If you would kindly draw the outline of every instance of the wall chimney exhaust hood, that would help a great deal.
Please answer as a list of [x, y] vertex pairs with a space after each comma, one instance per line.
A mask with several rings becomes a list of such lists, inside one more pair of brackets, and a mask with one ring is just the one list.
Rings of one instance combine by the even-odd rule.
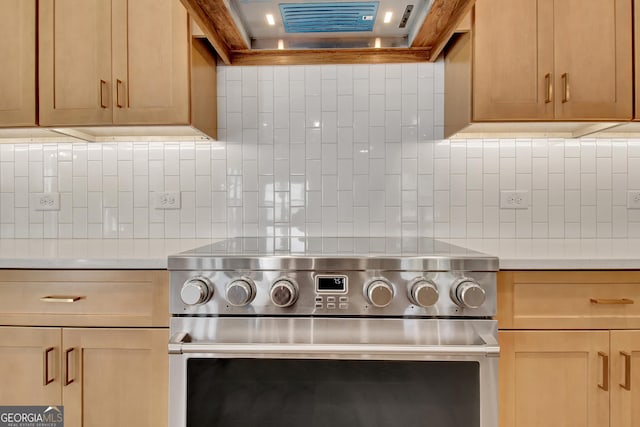
[[180, 0], [216, 50], [223, 62], [229, 65], [277, 65], [341, 63], [378, 63], [435, 61], [458, 25], [472, 7], [475, 0], [191, 0]]

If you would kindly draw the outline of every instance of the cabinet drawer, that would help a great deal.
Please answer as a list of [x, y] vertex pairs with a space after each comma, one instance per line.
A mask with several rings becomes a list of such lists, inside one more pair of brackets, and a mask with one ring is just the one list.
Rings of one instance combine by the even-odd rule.
[[103, 326], [168, 326], [168, 271], [116, 270], [0, 270], [0, 324], [5, 325]]
[[499, 273], [498, 311], [499, 325], [501, 329], [616, 329], [640, 328], [640, 272], [632, 271], [504, 271]]

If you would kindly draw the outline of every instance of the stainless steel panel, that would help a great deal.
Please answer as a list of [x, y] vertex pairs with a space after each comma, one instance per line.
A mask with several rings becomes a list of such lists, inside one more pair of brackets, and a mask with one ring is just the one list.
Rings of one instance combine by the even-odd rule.
[[[214, 345], [218, 350], [228, 344], [237, 351], [244, 350], [248, 353], [258, 353], [254, 349], [278, 350], [294, 354], [303, 349], [313, 350], [317, 346], [319, 355], [325, 355], [332, 346], [356, 357], [370, 357], [368, 350], [390, 354], [396, 353], [419, 358], [429, 354], [430, 349], [433, 353], [445, 354], [448, 347], [454, 353], [497, 355], [497, 321], [487, 320], [424, 319], [420, 318], [384, 319], [340, 318], [222, 317], [211, 318], [194, 317], [173, 317], [170, 322], [172, 337], [170, 352], [197, 352], [198, 347], [205, 353], [208, 345]], [[422, 347], [423, 351], [415, 351], [410, 347]], [[352, 352], [356, 347], [360, 347], [360, 352]]]
[[330, 237], [321, 238], [305, 237], [293, 238], [244, 238], [229, 239], [169, 257], [168, 262], [169, 270], [249, 270], [358, 271], [371, 270], [444, 271], [455, 270], [478, 271], [498, 271], [498, 258], [428, 238]]
[[463, 361], [478, 363], [479, 369], [480, 427], [497, 427], [497, 375], [498, 369], [497, 322], [491, 320], [409, 319], [349, 319], [327, 318], [320, 319], [250, 318], [172, 318], [171, 331], [191, 331], [187, 334], [172, 336], [170, 360], [170, 425], [174, 427], [184, 427], [186, 423], [186, 370], [189, 359], [194, 358], [279, 358], [373, 360]]
[[[337, 275], [345, 275], [348, 280], [348, 291], [344, 293], [316, 292], [315, 283], [316, 273], [311, 271], [264, 271], [242, 270], [216, 271], [201, 270], [187, 271], [171, 271], [170, 310], [173, 315], [272, 315], [295, 316], [305, 315], [322, 316], [360, 316], [385, 317], [417, 316], [490, 317], [496, 314], [496, 272], [451, 271], [445, 272], [415, 271], [384, 271], [380, 270], [358, 271], [347, 271], [339, 269], [331, 272]], [[481, 307], [473, 309], [459, 307], [450, 299], [451, 287], [460, 277], [469, 277], [481, 285], [486, 294], [486, 301]], [[180, 298], [180, 290], [183, 283], [195, 276], [203, 276], [208, 278], [214, 287], [214, 295], [208, 303], [202, 305], [190, 306], [185, 305]], [[242, 307], [236, 307], [227, 303], [224, 297], [226, 286], [232, 281], [242, 277], [251, 279], [256, 284], [256, 296], [250, 304]], [[424, 277], [434, 282], [439, 288], [439, 300], [434, 306], [423, 308], [412, 303], [409, 297], [409, 286], [416, 277]], [[293, 306], [285, 308], [276, 307], [270, 300], [269, 293], [271, 285], [282, 276], [296, 281], [299, 287], [299, 298]], [[382, 308], [373, 307], [365, 297], [365, 286], [371, 280], [381, 278], [388, 280], [394, 288], [395, 297], [389, 306]], [[332, 296], [334, 306], [329, 305]]]
[[263, 257], [253, 256], [212, 256], [208, 257], [175, 255], [168, 258], [168, 270], [242, 270], [265, 271], [283, 270], [292, 271], [354, 271], [377, 270], [402, 271], [445, 271], [458, 270], [481, 271], [498, 271], [498, 262], [496, 258], [461, 258], [428, 256], [430, 257], [388, 257], [363, 258], [357, 257], [321, 257], [307, 256], [303, 257], [281, 256], [267, 256]]

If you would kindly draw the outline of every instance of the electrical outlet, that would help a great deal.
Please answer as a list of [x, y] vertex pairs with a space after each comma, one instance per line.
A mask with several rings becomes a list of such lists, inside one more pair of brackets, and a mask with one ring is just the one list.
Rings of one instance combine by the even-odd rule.
[[59, 193], [37, 193], [31, 195], [31, 205], [34, 210], [39, 211], [43, 211], [60, 210], [60, 197]]
[[627, 206], [628, 209], [640, 209], [640, 191], [628, 191]]
[[500, 209], [527, 209], [529, 206], [529, 191], [519, 191], [500, 191]]
[[153, 194], [153, 207], [156, 209], [180, 209], [181, 205], [181, 192], [157, 192]]

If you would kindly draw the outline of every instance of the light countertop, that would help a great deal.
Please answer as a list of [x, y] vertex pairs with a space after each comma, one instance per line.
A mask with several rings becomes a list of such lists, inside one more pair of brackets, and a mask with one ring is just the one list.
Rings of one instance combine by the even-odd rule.
[[[0, 268], [65, 269], [167, 269], [167, 256], [173, 254], [206, 245], [220, 239], [202, 239], [0, 239]], [[499, 257], [501, 270], [597, 270], [640, 269], [640, 239], [439, 239], [454, 244]]]
[[635, 269], [640, 270], [640, 239], [443, 239], [448, 242], [474, 250], [497, 256], [501, 270], [622, 270]]
[[215, 242], [211, 239], [0, 239], [0, 268], [59, 269], [167, 269], [167, 256], [173, 254]]

